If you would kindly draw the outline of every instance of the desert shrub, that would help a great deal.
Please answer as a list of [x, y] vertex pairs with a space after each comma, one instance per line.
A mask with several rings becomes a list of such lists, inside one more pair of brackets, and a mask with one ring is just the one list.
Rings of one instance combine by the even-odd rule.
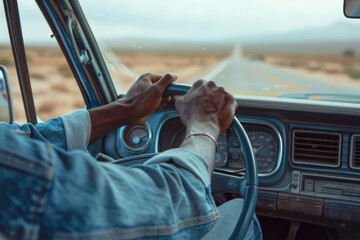
[[37, 110], [39, 114], [43, 113], [47, 113], [55, 111], [54, 110], [57, 106], [58, 105], [57, 102], [49, 101], [43, 101], [45, 102], [41, 103]]
[[279, 61], [275, 63], [278, 65], [281, 66], [288, 66], [288, 63], [284, 61]]
[[291, 63], [290, 61], [288, 65], [291, 67], [302, 67], [305, 65], [301, 63], [296, 61], [291, 61]]
[[8, 58], [1, 58], [0, 60], [0, 64], [6, 66], [12, 65], [13, 63], [12, 59]]
[[360, 70], [358, 69], [353, 69], [355, 68], [351, 69], [348, 71], [348, 75], [352, 78], [358, 80], [360, 79]]
[[51, 85], [51, 88], [56, 91], [63, 92], [69, 92], [70, 90], [68, 85], [63, 82], [58, 82], [56, 83]]
[[350, 58], [355, 56], [355, 51], [352, 49], [345, 49], [343, 54], [345, 57], [349, 57]]
[[63, 65], [59, 65], [58, 68], [58, 72], [60, 72], [64, 77], [68, 78], [73, 76], [73, 74], [70, 68], [67, 64], [61, 64]]
[[45, 75], [44, 75], [40, 73], [30, 73], [30, 77], [32, 78], [41, 79], [39, 80], [44, 80], [45, 79]]

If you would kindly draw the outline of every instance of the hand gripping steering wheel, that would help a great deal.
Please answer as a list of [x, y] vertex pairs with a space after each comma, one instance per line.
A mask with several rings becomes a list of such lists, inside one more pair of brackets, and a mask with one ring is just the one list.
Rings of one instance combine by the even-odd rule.
[[[235, 136], [238, 139], [242, 146], [242, 153], [243, 153], [246, 171], [245, 177], [225, 174], [214, 171], [212, 178], [212, 193], [217, 193], [232, 192], [239, 193], [244, 199], [241, 214], [239, 215], [233, 230], [231, 230], [230, 236], [224, 236], [223, 233], [211, 233], [214, 231], [222, 230], [225, 228], [215, 226], [213, 230], [204, 238], [209, 239], [219, 239], [219, 236], [225, 239], [244, 239], [252, 221], [254, 214], [256, 205], [258, 189], [258, 179], [256, 163], [251, 144], [246, 132], [236, 117], [235, 116], [230, 128], [232, 128]], [[164, 95], [185, 95], [191, 87], [187, 85], [175, 84], [171, 84], [165, 90]], [[226, 212], [236, 212], [237, 209], [229, 209], [231, 210]], [[234, 207], [230, 202], [229, 206]], [[230, 217], [227, 219], [234, 219]], [[234, 201], [232, 200], [228, 202]]]

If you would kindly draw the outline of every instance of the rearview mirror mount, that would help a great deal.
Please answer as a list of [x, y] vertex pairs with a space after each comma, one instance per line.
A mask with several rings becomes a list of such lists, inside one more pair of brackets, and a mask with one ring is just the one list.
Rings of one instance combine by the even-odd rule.
[[13, 109], [12, 96], [10, 86], [9, 78], [7, 70], [4, 66], [0, 65], [0, 122], [4, 122], [11, 123], [14, 121], [14, 113]]
[[344, 15], [348, 18], [360, 18], [360, 0], [344, 0], [344, 9], [343, 7]]

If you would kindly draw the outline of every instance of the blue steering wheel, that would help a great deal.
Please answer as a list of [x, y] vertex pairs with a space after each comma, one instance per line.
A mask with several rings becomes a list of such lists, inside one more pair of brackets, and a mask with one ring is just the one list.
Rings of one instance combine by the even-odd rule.
[[[229, 239], [244, 239], [246, 235], [254, 216], [256, 205], [258, 189], [258, 180], [257, 169], [254, 155], [251, 144], [246, 132], [237, 118], [235, 116], [230, 128], [232, 128], [235, 136], [238, 139], [242, 146], [246, 172], [245, 177], [225, 174], [214, 171], [212, 178], [212, 193], [217, 193], [232, 192], [239, 193], [244, 199], [242, 210], [237, 220], [237, 222], [233, 230]], [[187, 85], [177, 84], [171, 84], [165, 89], [164, 95], [184, 95], [189, 91], [191, 87]], [[234, 212], [236, 209], [233, 209]]]

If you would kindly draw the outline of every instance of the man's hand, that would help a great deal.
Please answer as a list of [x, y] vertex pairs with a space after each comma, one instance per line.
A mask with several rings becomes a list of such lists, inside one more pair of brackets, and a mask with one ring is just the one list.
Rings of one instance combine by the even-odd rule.
[[149, 73], [147, 73], [140, 76], [140, 77], [129, 90], [125, 97], [114, 102], [94, 109], [90, 109], [89, 111], [91, 122], [91, 133], [90, 144], [112, 131], [124, 125], [140, 124], [149, 119], [150, 115], [160, 109], [170, 101], [170, 97], [163, 97], [163, 93], [166, 87], [177, 79], [178, 75], [169, 73], [164, 75], [160, 75]]
[[163, 93], [165, 89], [168, 85], [172, 83], [178, 78], [177, 74], [169, 73], [162, 75], [164, 76], [151, 73], [147, 73], [140, 76], [140, 77], [130, 89], [124, 98], [117, 101], [124, 102], [130, 106], [130, 115], [127, 124], [140, 124], [146, 121], [150, 118], [151, 114], [159, 110], [171, 100], [170, 96], [163, 97]]
[[175, 106], [179, 113], [181, 120], [188, 130], [204, 131], [212, 135], [217, 139], [230, 125], [233, 119], [237, 105], [236, 101], [232, 95], [225, 91], [223, 87], [217, 86], [213, 81], [207, 82], [198, 79], [193, 85], [189, 92], [184, 96], [177, 99]]
[[[192, 133], [206, 133], [211, 135], [217, 140], [220, 135], [228, 128], [233, 120], [237, 104], [233, 96], [225, 91], [223, 87], [218, 87], [213, 81], [207, 82], [202, 80], [198, 80], [185, 96], [176, 98], [175, 106], [179, 113], [182, 122], [187, 128], [187, 134]], [[198, 135], [187, 138], [180, 146], [202, 155], [207, 162], [210, 168], [211, 174], [214, 168], [215, 155], [216, 151], [215, 144], [209, 136], [203, 135]]]

